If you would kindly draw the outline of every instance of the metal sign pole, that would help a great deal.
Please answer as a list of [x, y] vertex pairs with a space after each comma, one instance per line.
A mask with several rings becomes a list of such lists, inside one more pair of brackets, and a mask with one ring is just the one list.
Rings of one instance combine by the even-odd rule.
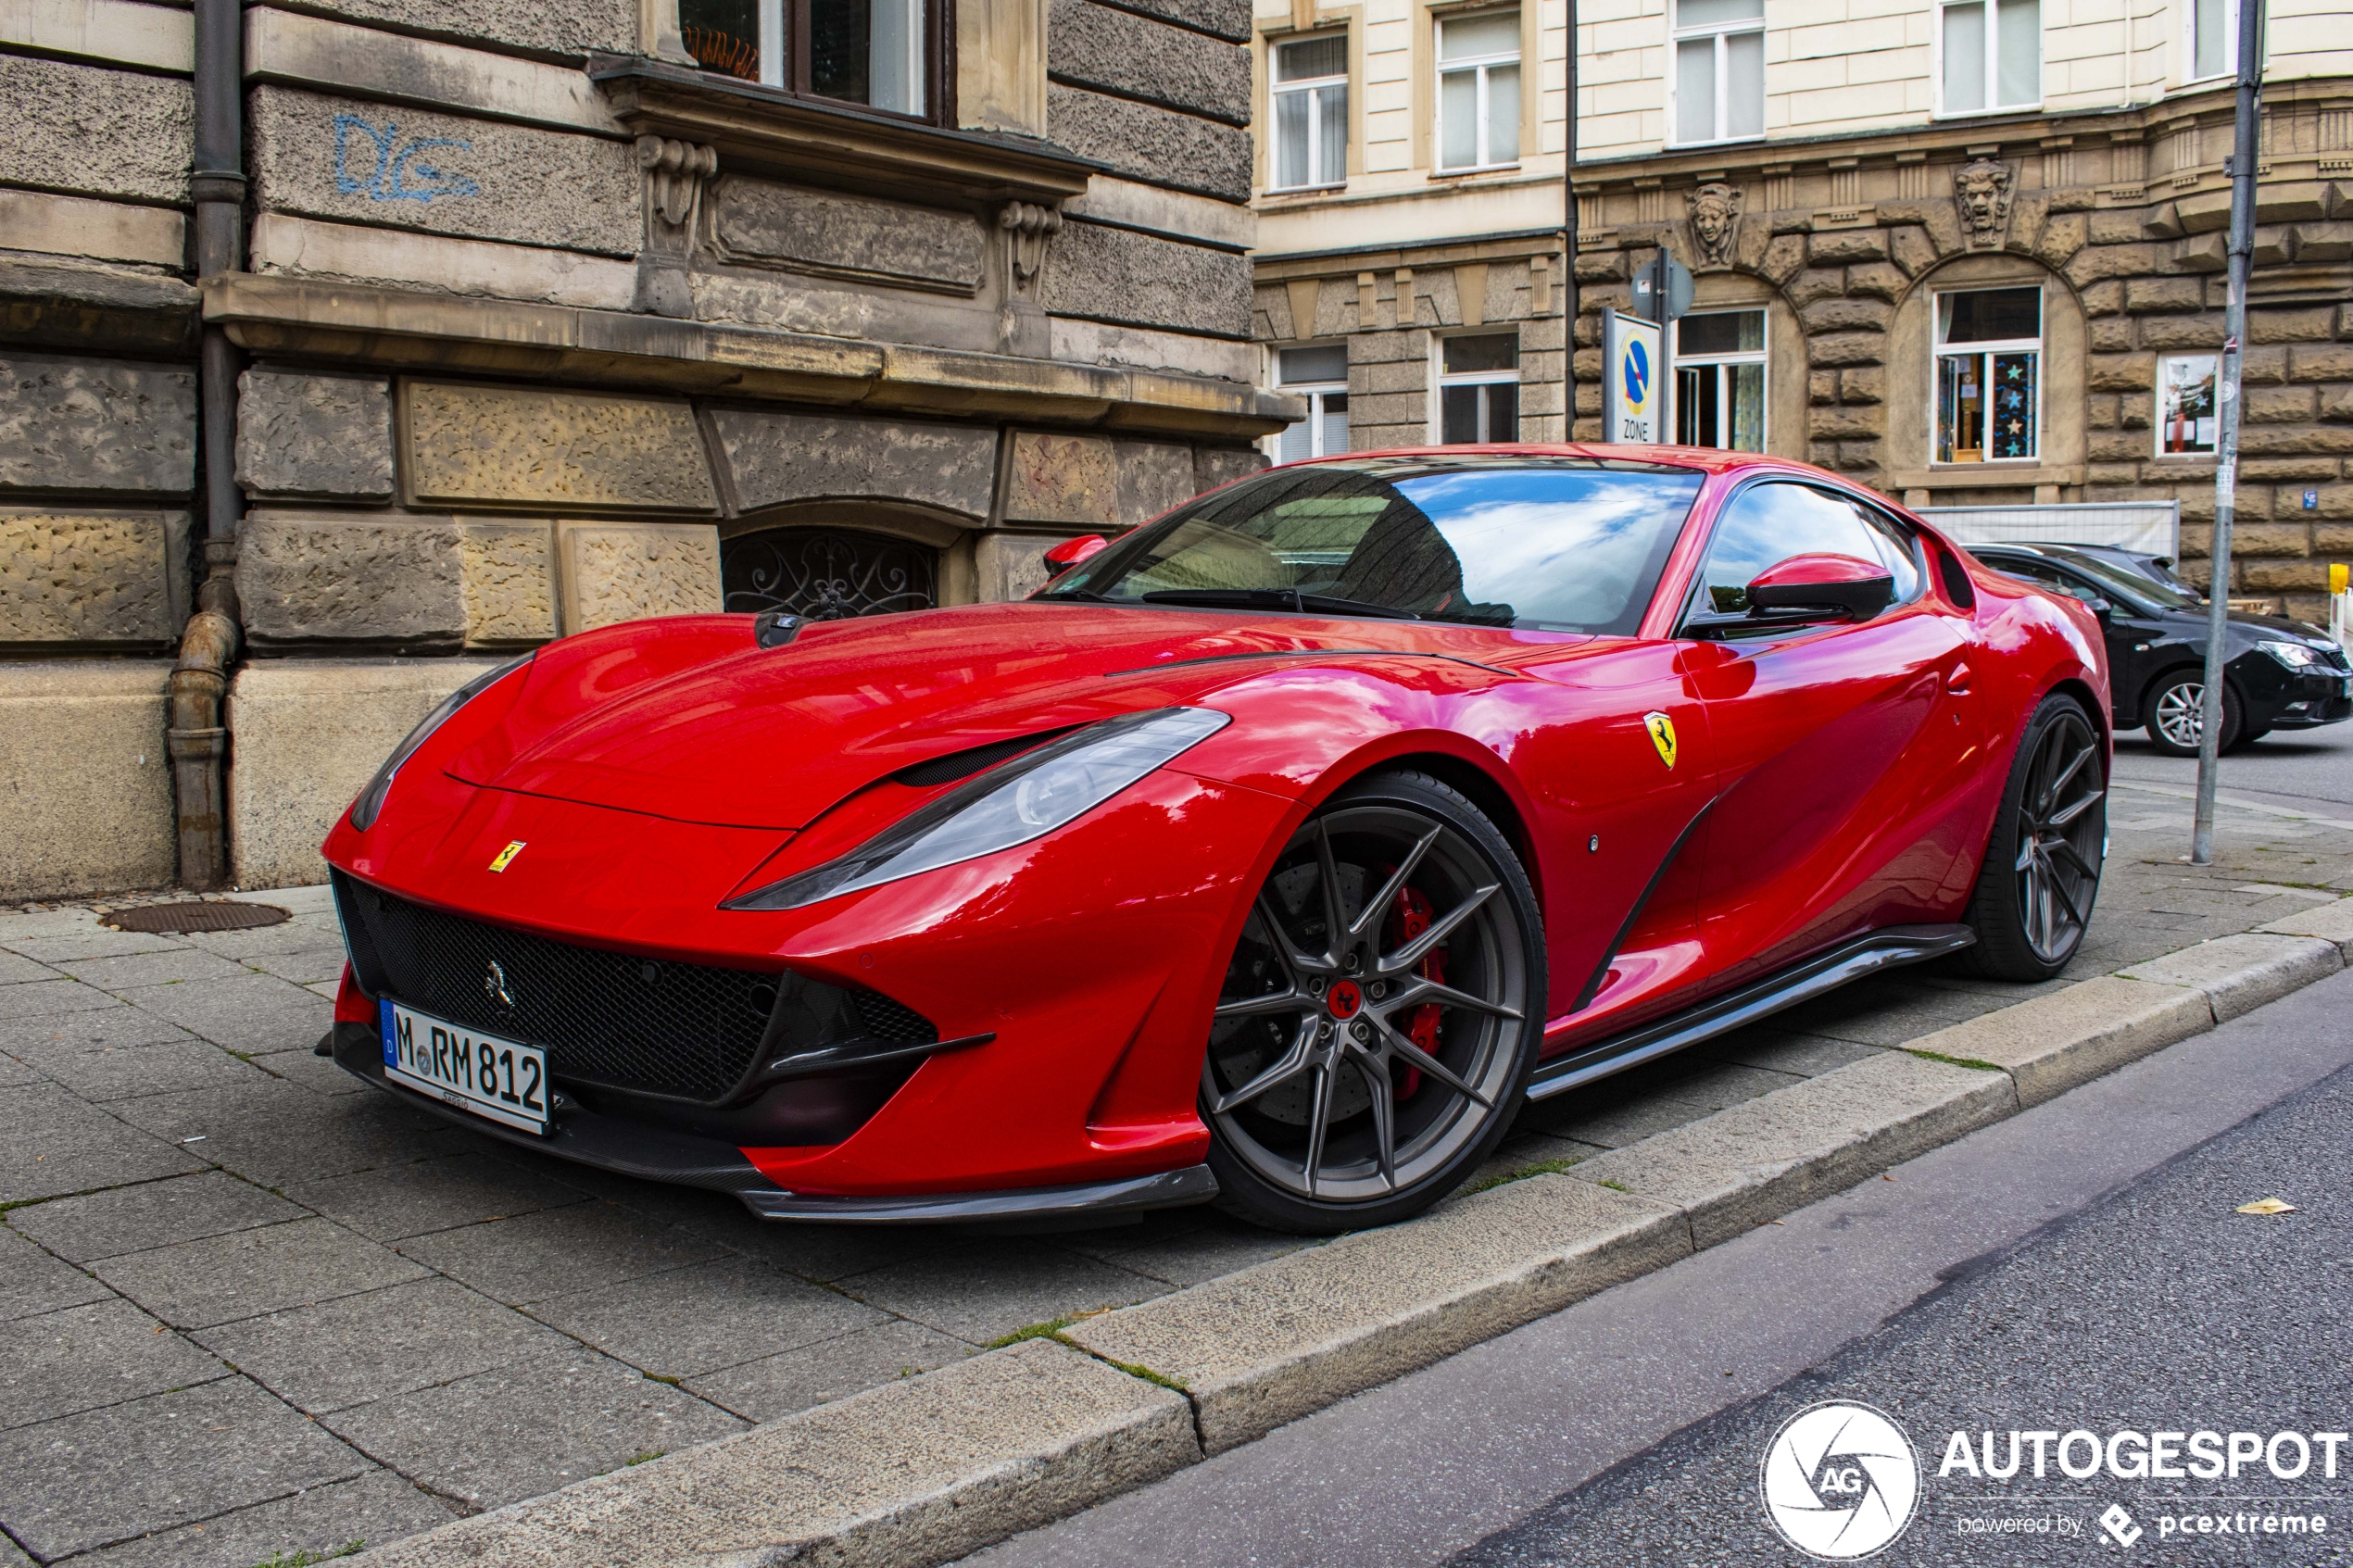
[[2244, 344], [2254, 220], [2263, 0], [2241, 0], [2238, 33], [2237, 85], [2228, 263], [2226, 332], [2218, 385], [2217, 494], [2210, 566], [2209, 600], [2197, 783], [2191, 861], [2197, 865], [2211, 865], [2220, 745], [2224, 720], [2224, 643], [2227, 624]]

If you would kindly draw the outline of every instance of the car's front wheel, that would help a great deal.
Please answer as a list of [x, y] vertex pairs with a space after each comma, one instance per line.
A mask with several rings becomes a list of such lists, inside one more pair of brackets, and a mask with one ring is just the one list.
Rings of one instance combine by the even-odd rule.
[[2105, 859], [2107, 779], [2098, 733], [2082, 705], [2070, 696], [2052, 695], [2031, 716], [2008, 775], [1974, 895], [1964, 919], [1979, 939], [1962, 957], [1964, 966], [1991, 978], [2026, 982], [2048, 981], [2065, 970], [2083, 940], [2099, 885]]
[[[2205, 690], [2202, 671], [2193, 670], [2163, 677], [2151, 690], [2144, 710], [2149, 715], [2145, 728], [2156, 749], [2169, 756], [2192, 757], [2198, 755], [2203, 730]], [[2243, 736], [2243, 714], [2238, 697], [2227, 680], [2224, 686], [2223, 724], [2218, 749], [2226, 754], [2248, 737]]]
[[1441, 781], [1415, 771], [1378, 774], [1346, 787], [1296, 834], [1275, 862], [1231, 956], [1203, 1065], [1200, 1109], [1214, 1135], [1209, 1160], [1227, 1210], [1271, 1228], [1319, 1235], [1391, 1223], [1421, 1211], [1453, 1189], [1491, 1152], [1516, 1113], [1541, 1045], [1544, 1015], [1543, 930], [1531, 886], [1509, 842], [1471, 801]]

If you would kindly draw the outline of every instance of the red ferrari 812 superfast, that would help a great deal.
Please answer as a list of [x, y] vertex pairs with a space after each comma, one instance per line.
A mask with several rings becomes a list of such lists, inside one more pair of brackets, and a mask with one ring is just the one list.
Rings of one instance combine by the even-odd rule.
[[387, 1092], [502, 1137], [607, 1169], [726, 1190], [765, 1217], [862, 1222], [1077, 1218], [1214, 1199], [1267, 1226], [1327, 1233], [1404, 1218], [1453, 1190], [1493, 1148], [1524, 1099], [1563, 1094], [1887, 967], [1937, 959], [2021, 982], [2057, 975], [2080, 945], [2103, 869], [2110, 707], [2099, 631], [2084, 606], [1991, 571], [1885, 499], [1803, 464], [1692, 449], [1563, 445], [1369, 453], [1279, 468], [1225, 485], [1098, 549], [1026, 601], [821, 622], [777, 613], [647, 620], [565, 638], [459, 691], [402, 743], [325, 845], [350, 956], [326, 1049]]

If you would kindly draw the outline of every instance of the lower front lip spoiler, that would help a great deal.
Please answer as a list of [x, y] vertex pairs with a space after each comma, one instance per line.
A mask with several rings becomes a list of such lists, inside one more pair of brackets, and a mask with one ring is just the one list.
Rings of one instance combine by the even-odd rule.
[[841, 1196], [749, 1191], [737, 1194], [746, 1206], [764, 1218], [807, 1222], [925, 1224], [980, 1221], [1115, 1214], [1196, 1204], [1213, 1199], [1220, 1189], [1206, 1164], [1119, 1181], [1050, 1187], [926, 1195]]

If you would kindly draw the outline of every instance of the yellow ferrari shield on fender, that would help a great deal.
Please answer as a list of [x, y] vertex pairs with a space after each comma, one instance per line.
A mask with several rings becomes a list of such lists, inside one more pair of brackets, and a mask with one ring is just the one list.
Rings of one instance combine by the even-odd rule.
[[1676, 729], [1670, 717], [1663, 712], [1654, 711], [1644, 715], [1645, 727], [1664, 764], [1671, 771], [1676, 765], [1678, 746]]

